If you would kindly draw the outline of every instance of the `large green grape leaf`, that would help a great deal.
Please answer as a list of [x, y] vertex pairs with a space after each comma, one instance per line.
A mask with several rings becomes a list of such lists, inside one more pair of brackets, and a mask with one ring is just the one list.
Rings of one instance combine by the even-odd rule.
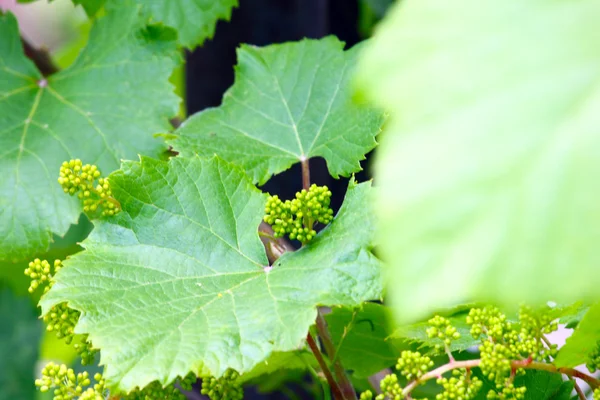
[[8, 288], [0, 288], [0, 318], [2, 322], [0, 326], [0, 400], [24, 400], [33, 399], [35, 395], [35, 388], [33, 383], [35, 378], [35, 364], [38, 358], [39, 343], [43, 330], [43, 326], [36, 316], [35, 310], [27, 297], [17, 297]]
[[143, 157], [141, 162], [126, 162], [110, 177], [114, 194], [124, 210], [113, 218], [98, 222], [83, 246], [85, 250], [65, 261], [65, 267], [56, 275], [56, 282], [40, 303], [45, 314], [52, 305], [65, 301], [83, 313], [75, 332], [89, 334], [94, 345], [102, 350], [102, 364], [106, 365], [106, 377], [110, 384], [126, 391], [157, 379], [165, 383], [192, 370], [221, 375], [229, 366], [244, 374], [275, 351], [286, 351], [298, 349], [316, 315], [316, 305], [357, 305], [363, 301], [381, 296], [380, 264], [369, 250], [373, 218], [369, 212], [370, 184], [351, 184], [337, 218], [309, 244], [297, 252], [285, 254], [270, 268], [257, 232], [267, 197], [258, 191], [241, 170], [215, 157], [209, 160], [177, 157], [167, 162]]
[[571, 336], [567, 339], [565, 344], [560, 350], [555, 360], [555, 364], [560, 367], [574, 367], [586, 363], [589, 355], [593, 351], [600, 345], [600, 303], [596, 303], [589, 308], [579, 323]]
[[352, 102], [349, 79], [353, 71], [358, 50], [343, 51], [343, 43], [332, 36], [323, 39], [273, 45], [261, 48], [245, 45], [238, 50], [235, 83], [225, 94], [221, 106], [196, 113], [175, 132], [179, 135], [170, 141], [175, 150], [186, 156], [193, 154], [210, 156], [214, 154], [244, 167], [254, 182], [263, 183], [272, 175], [287, 169], [294, 163], [313, 157], [324, 157], [332, 177], [346, 176], [361, 169], [359, 162], [376, 144], [374, 137], [378, 134], [383, 120], [381, 113]]
[[0, 17], [0, 259], [17, 260], [47, 249], [53, 233], [63, 235], [81, 212], [80, 203], [65, 195], [56, 180], [61, 162], [78, 157], [85, 162], [95, 163], [106, 173], [118, 167], [121, 159], [136, 157], [138, 153], [158, 155], [163, 146], [152, 134], [168, 130], [168, 117], [177, 114], [178, 100], [167, 80], [177, 61], [176, 45], [169, 32], [157, 27], [146, 27], [139, 18], [138, 7], [125, 0], [116, 9], [108, 7], [106, 17], [98, 19], [90, 34], [89, 44], [71, 67], [44, 79], [23, 53], [15, 18], [9, 14]]
[[600, 235], [600, 211], [596, 199], [600, 194], [600, 138], [599, 33], [600, 4], [597, 0], [504, 2], [424, 0], [405, 1], [395, 7], [363, 54], [356, 82], [362, 94], [389, 110], [391, 119], [376, 161], [376, 178], [381, 189], [376, 204], [382, 222], [380, 232], [382, 256], [391, 264], [390, 297], [401, 319], [415, 318], [431, 310], [473, 299], [495, 300], [510, 305], [551, 299], [561, 303], [598, 298], [600, 254], [596, 240]]

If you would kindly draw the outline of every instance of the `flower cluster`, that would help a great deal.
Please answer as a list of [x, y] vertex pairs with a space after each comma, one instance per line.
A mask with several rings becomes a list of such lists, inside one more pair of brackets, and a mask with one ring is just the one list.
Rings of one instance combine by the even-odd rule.
[[[124, 400], [186, 400], [187, 398], [173, 383], [164, 387], [158, 381], [154, 381], [142, 389], [136, 389], [127, 395], [120, 397]], [[189, 391], [192, 390], [192, 385], [196, 380], [196, 376], [190, 373], [185, 377], [177, 381], [181, 389]]]
[[119, 202], [113, 197], [108, 178], [102, 178], [97, 166], [88, 164], [83, 165], [80, 159], [73, 159], [75, 160], [66, 161], [61, 165], [58, 180], [65, 193], [72, 195], [76, 194], [79, 199], [83, 200], [83, 211], [93, 215], [96, 211], [101, 210], [101, 216], [113, 216], [121, 210]]
[[281, 237], [288, 234], [290, 239], [296, 239], [303, 243], [307, 243], [316, 236], [316, 232], [313, 228], [316, 223], [329, 224], [333, 218], [333, 211], [330, 207], [331, 193], [326, 185], [321, 187], [314, 184], [307, 190], [303, 190], [297, 193], [295, 199], [283, 201], [276, 195], [269, 197], [265, 210], [265, 215], [264, 220], [272, 226], [276, 237]]
[[419, 352], [407, 351], [403, 351], [397, 361], [396, 368], [403, 376], [410, 380], [419, 378], [431, 368], [434, 364], [432, 360], [428, 357], [423, 355]]
[[30, 262], [24, 272], [31, 280], [28, 292], [33, 293], [40, 285], [44, 285], [44, 294], [48, 291], [51, 285], [50, 282], [52, 277], [63, 266], [60, 260], [55, 260], [52, 267], [48, 261], [36, 258], [36, 259]]
[[39, 388], [41, 392], [46, 392], [54, 388], [54, 400], [69, 400], [73, 399], [86, 400], [101, 400], [105, 399], [105, 381], [99, 373], [94, 376], [95, 383], [92, 387], [88, 372], [76, 373], [65, 365], [58, 365], [51, 362], [44, 367], [41, 373], [41, 378], [35, 381], [35, 385]]
[[453, 327], [448, 319], [437, 315], [428, 321], [430, 326], [427, 328], [426, 333], [430, 339], [436, 338], [441, 340], [446, 348], [448, 348], [453, 340], [456, 340], [460, 338], [460, 334], [455, 327]]
[[220, 378], [210, 377], [206, 377], [202, 379], [202, 384], [201, 393], [207, 396], [212, 400], [239, 400], [243, 399], [243, 391], [242, 387], [238, 381], [239, 374], [235, 370], [229, 369]]
[[587, 357], [586, 367], [590, 372], [594, 372], [600, 369], [600, 341], [598, 341], [592, 351]]
[[[61, 303], [52, 307], [43, 317], [48, 332], [54, 332], [59, 339], [64, 339], [67, 344], [71, 344], [75, 336], [74, 329], [80, 317], [80, 312], [76, 310], [69, 308], [66, 303]], [[62, 261], [56, 260], [51, 264], [46, 260], [34, 259], [23, 272], [32, 280], [29, 287], [29, 292], [32, 293], [42, 286], [44, 294], [51, 288], [54, 282], [54, 276], [62, 267]], [[91, 344], [87, 339], [87, 335], [82, 335], [80, 343], [75, 344], [74, 346], [82, 361], [83, 365], [91, 364], [94, 360], [97, 350], [93, 348]]]
[[[118, 398], [110, 393], [102, 376], [102, 374], [98, 373], [94, 375], [94, 382], [93, 386], [88, 372], [76, 373], [65, 365], [58, 365], [51, 362], [42, 369], [41, 378], [36, 380], [35, 384], [41, 392], [46, 392], [54, 388], [54, 400], [70, 400], [74, 399], [83, 400], [104, 400], [108, 398]], [[186, 396], [173, 384], [168, 385], [165, 387], [156, 380], [142, 389], [136, 389], [128, 394], [117, 397], [124, 400], [186, 400]], [[178, 382], [180, 387], [185, 390], [192, 390], [192, 384], [196, 381], [196, 375], [190, 374]]]
[[444, 391], [436, 395], [436, 400], [450, 400], [457, 399], [470, 400], [476, 397], [483, 384], [481, 380], [471, 374], [469, 370], [463, 369], [452, 370], [452, 378], [441, 377], [436, 380], [436, 383], [442, 387]]

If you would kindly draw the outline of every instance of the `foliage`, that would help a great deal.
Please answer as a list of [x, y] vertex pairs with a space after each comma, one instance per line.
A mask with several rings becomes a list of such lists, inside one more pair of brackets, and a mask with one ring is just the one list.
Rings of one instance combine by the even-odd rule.
[[15, 296], [8, 288], [0, 288], [0, 318], [2, 322], [0, 326], [0, 400], [29, 399], [34, 398], [34, 389], [31, 383], [34, 378], [34, 366], [38, 356], [38, 349], [36, 345], [39, 341], [42, 333], [42, 326], [36, 318], [35, 313], [28, 299]]
[[62, 162], [75, 156], [91, 161], [104, 171], [112, 171], [118, 167], [121, 159], [134, 157], [139, 153], [157, 156], [165, 146], [151, 135], [168, 129], [167, 118], [177, 112], [178, 100], [172, 93], [168, 78], [178, 59], [174, 42], [168, 30], [158, 26], [148, 26], [140, 20], [137, 9], [127, 0], [107, 8], [106, 16], [98, 19], [91, 32], [88, 44], [72, 66], [47, 78], [42, 76], [24, 55], [21, 47], [15, 18], [9, 14], [0, 17], [0, 99], [0, 149], [0, 202], [2, 209], [0, 216], [0, 259], [11, 260], [22, 259], [48, 248], [53, 233], [64, 235], [70, 224], [76, 223], [82, 207], [64, 195], [60, 186], [56, 184], [57, 172]]
[[[597, 199], [599, 97], [596, 83], [600, 57], [593, 28], [600, 15], [600, 6], [591, 0], [508, 2], [405, 0], [391, 9], [371, 40], [348, 49], [335, 37], [239, 48], [234, 82], [220, 106], [197, 113], [173, 129], [167, 121], [178, 114], [178, 100], [169, 81], [181, 60], [180, 53], [212, 37], [218, 19], [228, 19], [237, 0], [73, 0], [89, 13], [90, 39], [72, 66], [44, 77], [35, 66], [37, 49], [23, 51], [15, 16], [0, 15], [0, 234], [0, 256], [3, 280], [12, 275], [4, 270], [22, 265], [29, 284], [19, 282], [39, 303], [46, 330], [73, 348], [83, 364], [96, 364], [92, 373], [49, 360], [34, 384], [57, 400], [184, 399], [192, 389], [212, 399], [241, 400], [248, 385], [293, 396], [297, 386], [317, 399], [356, 400], [361, 386], [360, 399], [570, 399], [583, 380], [599, 398], [600, 380], [573, 367], [584, 364], [592, 371], [600, 367], [600, 323], [595, 242], [599, 232]], [[2, 369], [0, 397], [17, 398], [22, 378], [31, 383], [35, 351], [31, 345], [40, 336], [29, 306], [5, 290], [0, 293]], [[311, 158], [322, 157], [331, 177], [350, 177], [340, 210], [334, 213], [336, 192], [311, 182]], [[299, 162], [296, 196], [288, 200], [256, 188]], [[68, 246], [41, 256], [84, 212], [94, 229], [78, 248], [72, 235]], [[358, 182], [355, 174], [383, 131], [373, 182]], [[561, 323], [576, 330], [561, 349], [547, 338]], [[388, 2], [367, 0], [374, 21]]]
[[183, 156], [193, 155], [210, 156], [214, 154], [243, 167], [254, 181], [262, 184], [272, 175], [286, 170], [293, 164], [314, 157], [323, 157], [327, 162], [328, 170], [333, 177], [346, 176], [361, 169], [359, 162], [376, 144], [374, 137], [379, 133], [383, 120], [381, 113], [366, 105], [355, 104], [351, 97], [350, 79], [357, 59], [358, 47], [343, 52], [343, 43], [332, 36], [319, 40], [306, 40], [261, 48], [244, 45], [239, 49], [235, 83], [224, 96], [222, 106], [197, 113], [182, 125], [168, 142]]
[[380, 188], [376, 202], [381, 224], [378, 230], [382, 256], [390, 265], [390, 297], [400, 319], [409, 320], [423, 316], [438, 308], [481, 299], [517, 306], [522, 302], [541, 303], [550, 300], [567, 303], [585, 299], [596, 300], [600, 281], [596, 238], [600, 233], [600, 220], [594, 194], [600, 191], [596, 174], [600, 169], [599, 158], [595, 156], [599, 147], [597, 72], [600, 65], [600, 49], [590, 34], [600, 16], [600, 4], [596, 0], [504, 2], [423, 0], [397, 3], [361, 57], [356, 81], [362, 95], [385, 108], [391, 116], [377, 155], [375, 172]]

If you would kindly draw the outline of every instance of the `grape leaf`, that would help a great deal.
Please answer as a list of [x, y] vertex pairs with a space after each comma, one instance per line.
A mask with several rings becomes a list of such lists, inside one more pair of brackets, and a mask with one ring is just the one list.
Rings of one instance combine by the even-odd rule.
[[38, 344], [42, 335], [43, 329], [41, 322], [37, 318], [33, 306], [27, 297], [17, 297], [9, 290], [3, 287], [0, 291], [0, 318], [2, 322], [0, 326], [0, 400], [31, 399], [35, 397], [34, 377], [35, 364], [38, 357]]
[[317, 370], [319, 366], [313, 354], [307, 349], [287, 352], [275, 352], [270, 355], [268, 359], [255, 365], [250, 371], [240, 376], [239, 381], [242, 384], [253, 382], [259, 383], [265, 379], [269, 379], [268, 376], [276, 373], [282, 370], [306, 371], [310, 368]]
[[381, 113], [354, 103], [351, 98], [349, 79], [354, 69], [358, 48], [343, 52], [343, 43], [332, 36], [319, 40], [304, 40], [299, 42], [273, 45], [262, 48], [244, 45], [238, 51], [235, 84], [225, 93], [222, 106], [196, 113], [176, 131], [177, 136], [168, 142], [185, 157], [195, 153], [205, 156], [218, 155], [245, 168], [254, 181], [262, 184], [272, 175], [288, 169], [292, 164], [313, 157], [325, 157], [330, 174], [336, 178], [340, 175], [346, 176], [361, 169], [359, 162], [376, 144], [375, 139], [383, 120]]
[[552, 300], [562, 303], [598, 298], [600, 254], [597, 250], [597, 239], [600, 235], [600, 215], [596, 199], [600, 192], [599, 121], [600, 91], [598, 85], [600, 50], [596, 26], [600, 15], [600, 4], [597, 0], [502, 2], [424, 0], [403, 2], [392, 10], [363, 54], [356, 79], [361, 95], [374, 100], [391, 113], [376, 164], [376, 176], [381, 187], [376, 204], [382, 223], [380, 233], [382, 257], [390, 262], [390, 297], [401, 319], [415, 319], [437, 308], [473, 299], [502, 302], [507, 305]]
[[[190, 49], [201, 44], [207, 39], [212, 38], [215, 32], [217, 21], [222, 20], [230, 20], [232, 9], [238, 5], [238, 0], [135, 0], [142, 8], [143, 12], [153, 21], [161, 23], [174, 29], [178, 32], [178, 43]], [[73, 0], [74, 4], [81, 5], [89, 16], [94, 16], [107, 0]]]
[[[429, 354], [444, 354], [443, 342], [437, 338], [430, 338], [425, 331], [431, 326], [427, 321], [400, 326], [389, 336], [392, 338], [401, 338], [420, 343], [422, 348], [427, 349]], [[449, 348], [451, 352], [459, 351], [463, 351], [479, 344], [480, 340], [474, 340], [470, 333], [470, 326], [465, 322], [469, 311], [462, 311], [446, 317], [461, 335], [459, 339], [453, 340]], [[437, 345], [443, 346], [436, 350]]]
[[167, 383], [191, 370], [219, 375], [231, 367], [243, 374], [274, 352], [299, 349], [315, 317], [317, 305], [357, 305], [363, 301], [381, 296], [380, 262], [369, 251], [373, 219], [369, 213], [370, 185], [351, 183], [343, 205], [334, 221], [298, 252], [283, 255], [273, 267], [267, 267], [267, 258], [257, 232], [267, 197], [259, 192], [241, 170], [215, 157], [209, 160], [177, 157], [167, 162], [143, 157], [141, 162], [124, 162], [121, 169], [111, 175], [111, 186], [123, 209], [116, 217], [97, 222], [90, 236], [82, 244], [85, 250], [66, 260], [52, 288], [40, 301], [44, 314], [55, 304], [65, 301], [83, 313], [75, 332], [89, 334], [93, 345], [101, 349], [106, 378], [110, 384], [126, 391], [154, 380]]
[[341, 308], [335, 307], [330, 314], [326, 315], [326, 320], [333, 340], [336, 347], [336, 356], [347, 370], [353, 371], [353, 377], [367, 377], [385, 368], [395, 365], [402, 350], [408, 350], [409, 346], [397, 340], [388, 339], [393, 330], [391, 326], [391, 312], [389, 308], [376, 303], [366, 303], [358, 309]]
[[10, 13], [0, 17], [0, 259], [16, 261], [48, 248], [53, 233], [63, 235], [80, 214], [81, 208], [78, 201], [64, 194], [57, 180], [60, 163], [71, 158], [79, 158], [86, 162], [95, 163], [106, 173], [118, 167], [121, 159], [142, 154], [158, 155], [164, 146], [151, 134], [168, 130], [168, 117], [177, 113], [178, 100], [167, 80], [177, 61], [176, 45], [162, 28], [145, 26], [139, 18], [137, 8], [127, 1], [115, 9], [108, 7], [106, 16], [98, 19], [90, 34], [89, 44], [71, 67], [44, 79], [23, 53], [15, 18]]
[[178, 32], [178, 39], [179, 43], [188, 48], [192, 48], [203, 43], [207, 39], [213, 37], [218, 20], [229, 20], [233, 7], [238, 6], [238, 0], [139, 0], [143, 5], [145, 10], [154, 20], [162, 22], [166, 25], [175, 28]]
[[570, 400], [574, 384], [570, 381], [563, 381], [560, 374], [543, 371], [529, 370], [523, 375], [515, 377], [515, 386], [519, 387], [526, 386], [527, 390], [525, 394], [524, 400]]
[[567, 338], [564, 346], [560, 348], [559, 352], [555, 360], [555, 364], [559, 367], [574, 367], [587, 363], [587, 356], [598, 346], [600, 339], [600, 303], [594, 303], [589, 309], [579, 323], [571, 336]]

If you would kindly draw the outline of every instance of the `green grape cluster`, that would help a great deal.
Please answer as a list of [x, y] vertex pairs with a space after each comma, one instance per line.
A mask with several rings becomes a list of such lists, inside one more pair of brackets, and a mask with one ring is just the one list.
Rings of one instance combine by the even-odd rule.
[[513, 369], [512, 360], [532, 360], [541, 361], [555, 355], [557, 351], [557, 345], [546, 346], [544, 342], [544, 335], [555, 331], [558, 327], [554, 311], [549, 307], [534, 309], [523, 305], [519, 312], [519, 324], [512, 324], [502, 312], [496, 307], [475, 308], [471, 310], [467, 318], [467, 323], [471, 325], [471, 333], [475, 339], [484, 334], [486, 338], [479, 347], [481, 360], [480, 367], [483, 374], [495, 382], [497, 391], [488, 393], [488, 399], [519, 399], [524, 397], [525, 387], [515, 388], [513, 382], [514, 374], [524, 373], [523, 369]]
[[511, 381], [504, 386], [496, 391], [490, 390], [487, 395], [487, 400], [520, 400], [525, 399], [526, 387], [515, 387]]
[[212, 400], [239, 400], [243, 399], [243, 389], [238, 380], [239, 375], [236, 370], [228, 369], [221, 378], [209, 377], [202, 378], [202, 384], [201, 393], [207, 396]]
[[436, 400], [455, 400], [453, 399], [469, 400], [474, 399], [477, 395], [483, 384], [481, 380], [476, 377], [471, 375], [470, 372], [465, 369], [458, 369], [451, 372], [453, 376], [449, 378], [443, 377], [438, 378], [436, 382], [444, 389], [444, 391], [436, 395]]
[[[80, 317], [80, 312], [76, 310], [69, 308], [66, 303], [61, 303], [52, 307], [43, 317], [48, 332], [55, 332], [58, 339], [64, 339], [67, 344], [71, 344], [75, 336], [74, 329]], [[54, 282], [54, 276], [62, 267], [62, 262], [59, 260], [55, 260], [52, 265], [46, 260], [36, 259], [29, 263], [24, 272], [31, 280], [28, 292], [32, 293], [39, 288], [44, 287], [44, 294], [51, 288]], [[77, 352], [80, 356], [84, 366], [90, 364], [94, 361], [97, 350], [92, 348], [91, 344], [87, 339], [87, 335], [81, 336], [81, 342], [74, 345]]]
[[53, 269], [47, 260], [41, 260], [37, 258], [30, 262], [24, 272], [31, 280], [30, 285], [28, 289], [29, 293], [33, 293], [41, 284], [44, 288], [44, 294], [48, 291], [51, 285], [51, 279], [62, 266], [61, 260], [55, 260], [53, 264]]
[[[154, 381], [142, 389], [137, 389], [122, 397], [125, 400], [186, 400], [187, 398], [174, 383], [168, 385], [164, 387], [158, 381]], [[196, 381], [195, 376], [190, 374], [185, 378], [179, 380], [180, 386], [185, 390], [191, 390], [192, 383]]]
[[101, 400], [105, 399], [105, 382], [101, 374], [97, 374], [93, 377], [96, 383], [92, 386], [88, 372], [76, 373], [65, 365], [58, 365], [51, 362], [44, 367], [41, 373], [41, 378], [36, 380], [35, 384], [41, 392], [47, 392], [52, 388], [54, 395], [53, 400], [69, 400], [73, 399], [86, 400]]
[[443, 342], [446, 347], [450, 346], [452, 340], [456, 340], [460, 338], [460, 334], [455, 327], [451, 325], [450, 321], [446, 318], [437, 315], [428, 321], [429, 327], [426, 332], [429, 338], [435, 338], [439, 339]]
[[291, 240], [296, 239], [303, 243], [308, 243], [316, 236], [316, 232], [313, 228], [316, 223], [327, 225], [333, 220], [333, 211], [330, 207], [331, 191], [325, 186], [322, 187], [312, 184], [308, 191], [304, 189], [296, 194], [296, 199], [283, 201], [276, 195], [269, 197], [265, 210], [265, 215], [264, 220], [273, 227], [275, 237], [282, 237], [287, 234]]
[[595, 347], [592, 351], [587, 357], [586, 367], [590, 372], [594, 372], [600, 369], [600, 341], [597, 341]]
[[593, 399], [596, 399], [600, 400], [600, 388], [596, 388], [595, 390], [594, 388], [593, 395]]
[[396, 365], [396, 369], [409, 380], [421, 378], [420, 377], [424, 374], [434, 365], [433, 361], [428, 357], [423, 355], [419, 352], [407, 351], [402, 351]]
[[75, 159], [63, 162], [60, 168], [58, 181], [65, 193], [72, 195], [77, 194], [78, 198], [83, 200], [83, 210], [87, 213], [94, 213], [101, 208], [101, 216], [110, 216], [114, 215], [120, 211], [120, 205], [113, 196], [108, 179], [101, 177], [101, 173], [95, 165], [87, 164], [83, 165], [80, 159]]

